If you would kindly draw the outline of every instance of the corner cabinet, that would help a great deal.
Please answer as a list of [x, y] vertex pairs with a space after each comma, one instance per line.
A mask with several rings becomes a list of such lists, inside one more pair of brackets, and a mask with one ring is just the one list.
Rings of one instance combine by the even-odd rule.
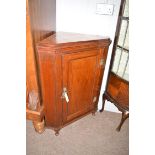
[[100, 36], [87, 35], [72, 33], [58, 32], [38, 43], [37, 48], [37, 54], [39, 65], [39, 71], [42, 93], [42, 97], [45, 110], [45, 121], [46, 127], [53, 128], [56, 132], [56, 136], [60, 129], [66, 125], [90, 113], [94, 114], [97, 109], [97, 105], [99, 97], [102, 80], [109, 46], [111, 42], [109, 38], [105, 38]]

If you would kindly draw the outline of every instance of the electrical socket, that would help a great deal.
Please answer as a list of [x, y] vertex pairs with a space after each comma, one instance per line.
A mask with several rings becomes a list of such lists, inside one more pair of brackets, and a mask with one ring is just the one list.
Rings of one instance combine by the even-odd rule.
[[97, 14], [106, 15], [113, 15], [114, 7], [115, 6], [111, 4], [97, 3], [96, 6], [96, 12]]

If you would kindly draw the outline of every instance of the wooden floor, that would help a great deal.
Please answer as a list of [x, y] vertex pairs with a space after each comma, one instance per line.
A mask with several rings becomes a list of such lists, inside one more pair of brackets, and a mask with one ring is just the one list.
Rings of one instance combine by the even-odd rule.
[[121, 114], [104, 111], [103, 113], [96, 113], [96, 116], [89, 115], [67, 126], [61, 130], [59, 136], [55, 136], [54, 131], [50, 130], [51, 129], [46, 129], [44, 133], [40, 135], [34, 131], [31, 121], [27, 121], [27, 137], [26, 135], [27, 141], [27, 155], [129, 155], [129, 120], [127, 119], [125, 123], [124, 123], [120, 132], [114, 131], [118, 124], [121, 118]]

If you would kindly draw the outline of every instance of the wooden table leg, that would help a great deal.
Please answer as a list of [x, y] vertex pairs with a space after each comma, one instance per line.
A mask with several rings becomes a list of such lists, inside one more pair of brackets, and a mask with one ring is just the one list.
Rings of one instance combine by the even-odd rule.
[[129, 112], [125, 111], [126, 112], [122, 112], [122, 116], [121, 121], [119, 125], [116, 129], [117, 131], [121, 131], [120, 130], [124, 122], [129, 116]]
[[104, 111], [106, 96], [105, 92], [102, 97], [102, 109], [99, 111], [102, 112]]

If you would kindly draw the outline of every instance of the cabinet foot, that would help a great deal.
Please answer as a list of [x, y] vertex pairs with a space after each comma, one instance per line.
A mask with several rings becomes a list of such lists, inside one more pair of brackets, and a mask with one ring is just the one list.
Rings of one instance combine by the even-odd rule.
[[95, 116], [97, 111], [97, 110], [96, 106], [95, 108], [92, 112], [92, 115]]
[[96, 111], [93, 111], [92, 114], [92, 116], [95, 116]]
[[43, 118], [42, 122], [34, 121], [33, 122], [34, 127], [36, 132], [40, 133], [40, 134], [44, 132], [45, 128], [45, 123]]
[[129, 116], [129, 112], [122, 112], [122, 116], [121, 121], [119, 125], [116, 129], [116, 131], [120, 132], [118, 131], [120, 131], [122, 126], [124, 122]]
[[55, 136], [58, 136], [59, 134], [60, 129], [54, 129], [55, 133]]

